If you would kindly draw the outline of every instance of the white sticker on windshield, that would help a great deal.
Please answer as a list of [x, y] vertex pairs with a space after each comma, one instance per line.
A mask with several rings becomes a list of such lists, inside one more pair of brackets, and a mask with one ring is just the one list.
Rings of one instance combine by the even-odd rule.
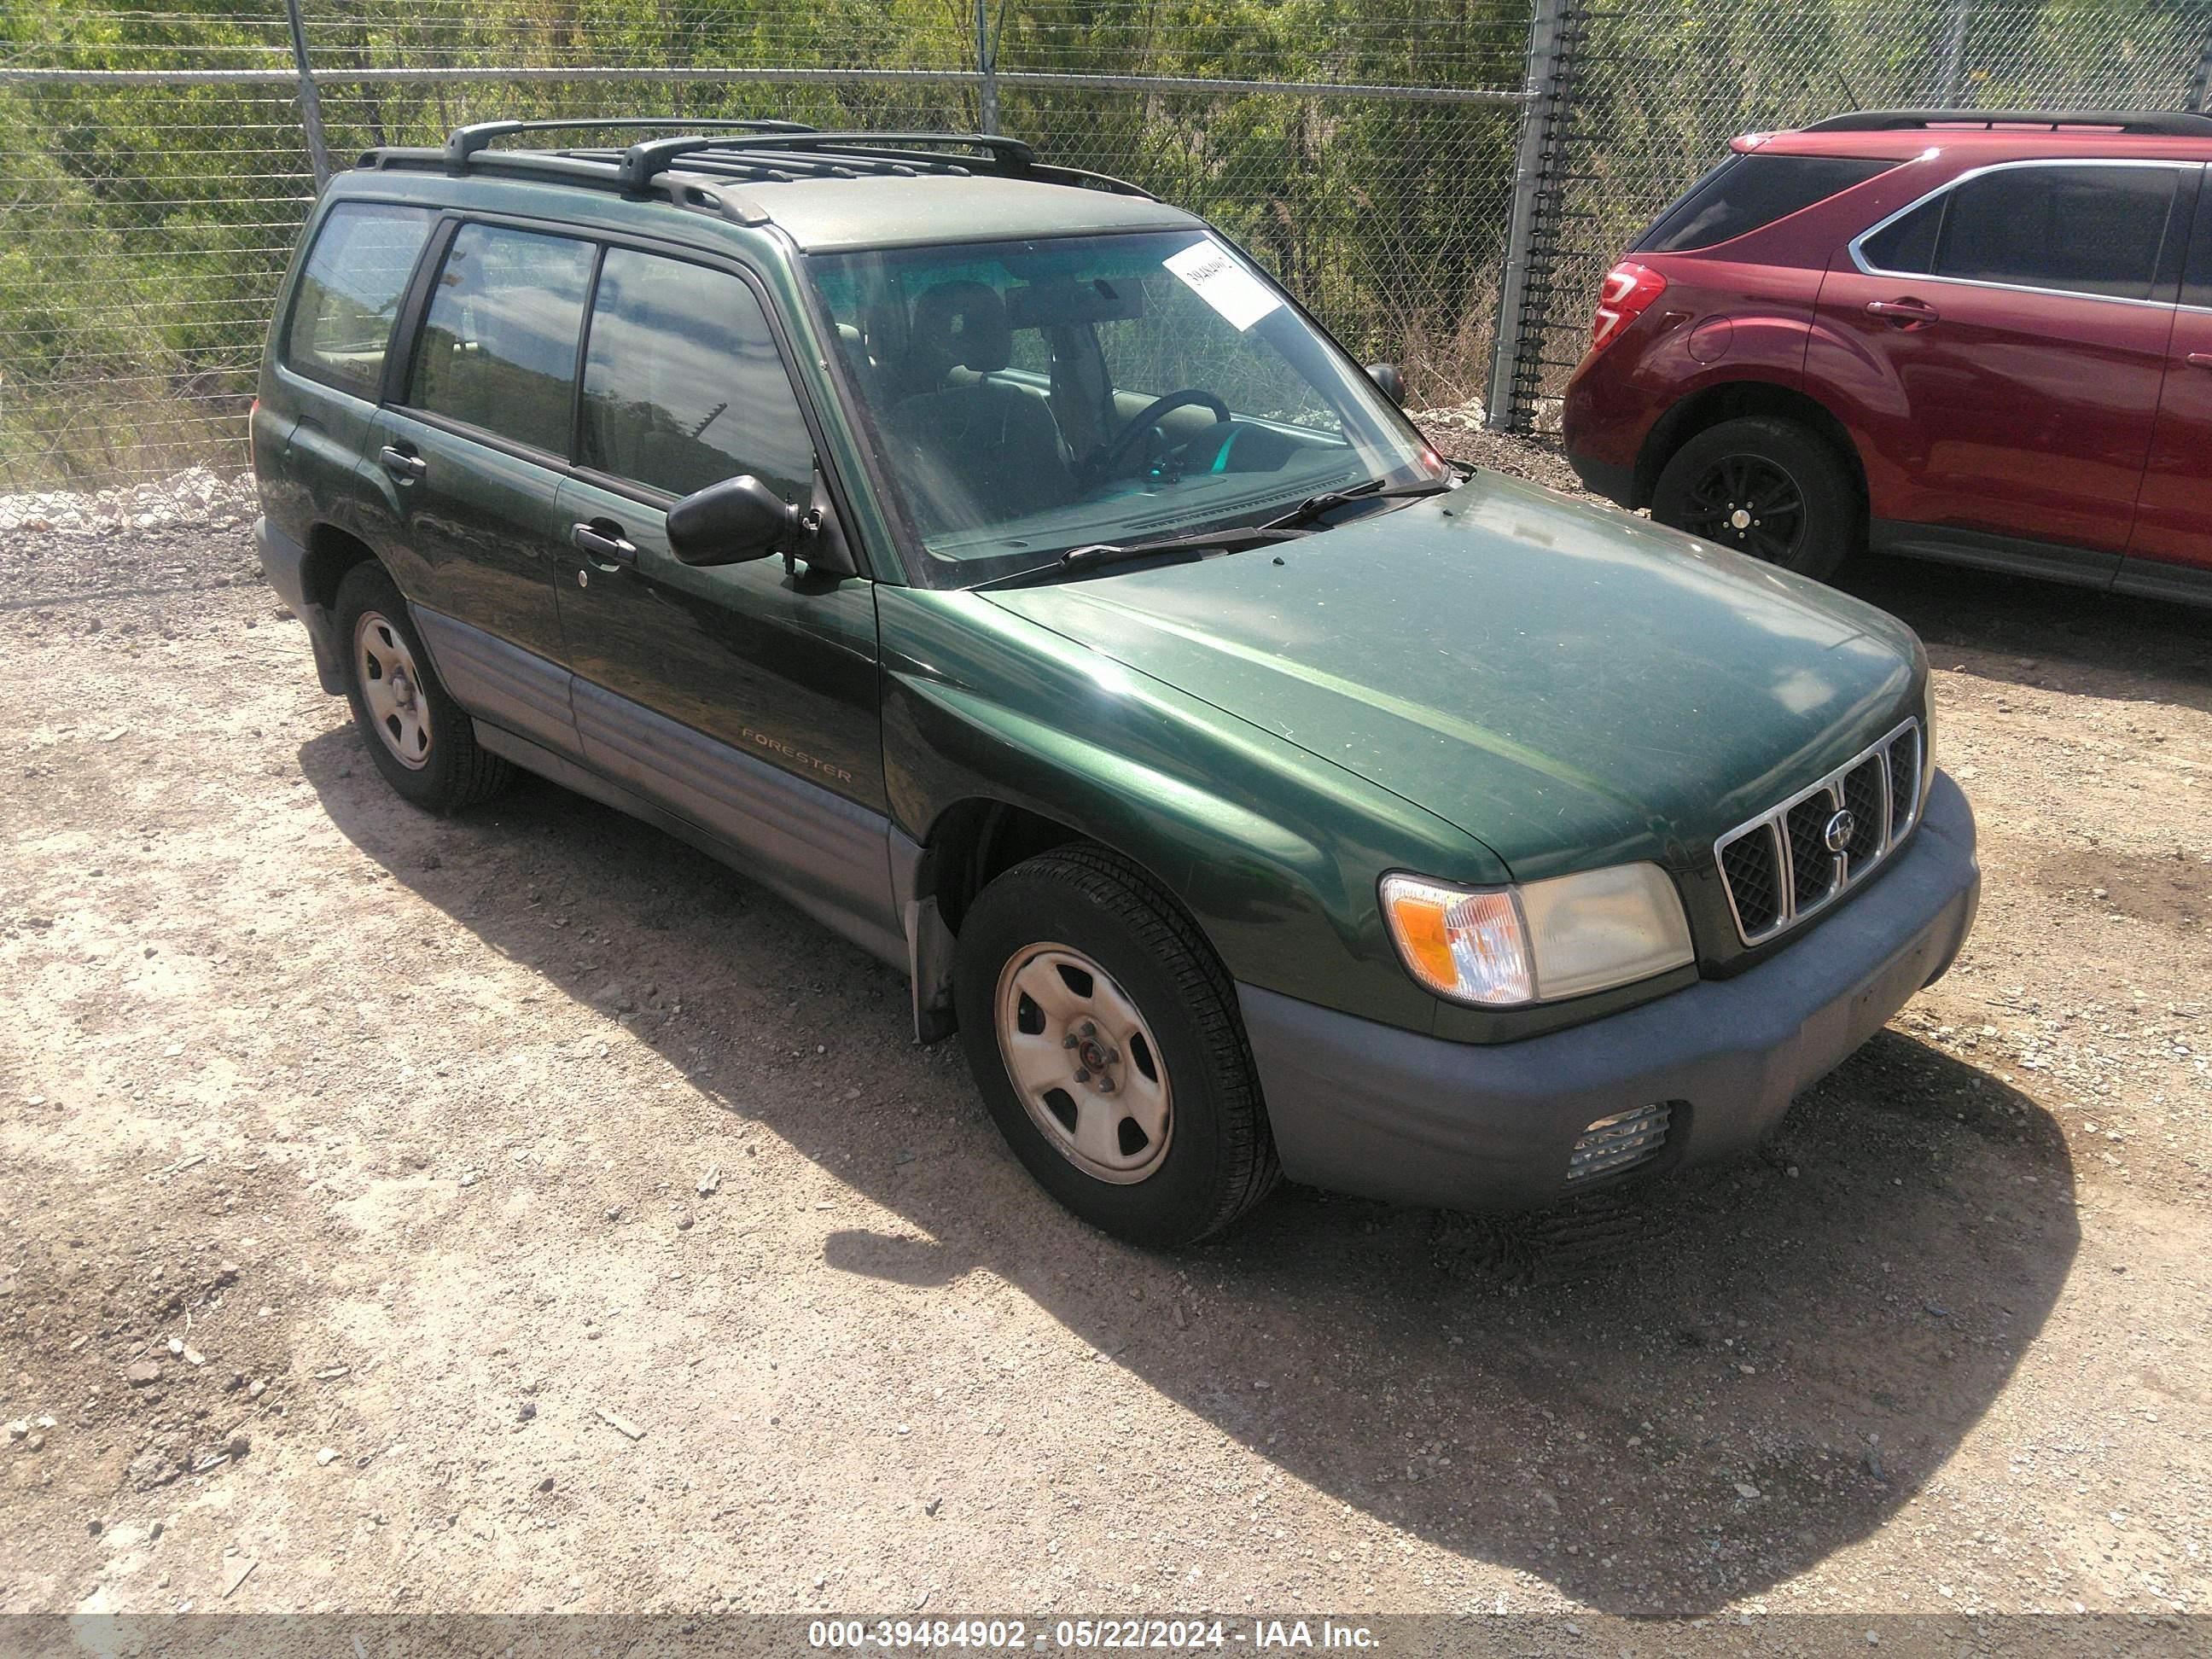
[[1280, 306], [1281, 301], [1222, 247], [1209, 240], [1201, 241], [1166, 258], [1163, 264], [1241, 332]]

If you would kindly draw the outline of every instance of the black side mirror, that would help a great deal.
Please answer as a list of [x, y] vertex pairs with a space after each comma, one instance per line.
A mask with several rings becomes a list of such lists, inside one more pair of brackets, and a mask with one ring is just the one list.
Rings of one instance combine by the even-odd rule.
[[707, 487], [678, 501], [668, 512], [665, 523], [669, 545], [676, 557], [690, 566], [709, 567], [749, 562], [794, 549], [802, 535], [804, 514], [752, 475], [743, 475]]
[[1398, 366], [1390, 362], [1378, 362], [1365, 365], [1365, 372], [1379, 389], [1396, 404], [1402, 406], [1406, 398], [1403, 379]]

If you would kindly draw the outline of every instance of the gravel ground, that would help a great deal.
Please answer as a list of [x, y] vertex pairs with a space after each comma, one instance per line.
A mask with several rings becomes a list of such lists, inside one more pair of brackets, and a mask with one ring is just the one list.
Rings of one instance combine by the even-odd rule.
[[[901, 981], [738, 877], [641, 826], [537, 782], [462, 820], [423, 817], [385, 789], [233, 527], [0, 532], [1, 998], [0, 1414], [8, 1423], [0, 1610], [331, 1609], [1540, 1612], [2202, 1610], [2212, 1589], [2212, 1369], [2208, 1363], [2212, 662], [2201, 617], [1990, 578], [1869, 560], [1847, 584], [1919, 627], [1936, 662], [1942, 754], [1980, 811], [1988, 886], [1978, 933], [1954, 972], [1797, 1106], [1765, 1155], [1581, 1211], [1509, 1225], [1287, 1191], [1227, 1243], [1175, 1258], [1123, 1249], [1059, 1212], [1002, 1150], [949, 1045], [914, 1045]], [[1558, 458], [1478, 433], [1439, 430], [1442, 445], [1558, 484]]]

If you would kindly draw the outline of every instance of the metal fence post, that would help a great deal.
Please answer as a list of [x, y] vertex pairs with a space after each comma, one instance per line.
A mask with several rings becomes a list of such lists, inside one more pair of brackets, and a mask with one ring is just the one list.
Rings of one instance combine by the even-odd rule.
[[[999, 132], [998, 85], [996, 72], [996, 44], [991, 34], [988, 14], [989, 0], [975, 0], [976, 67], [979, 76], [979, 110], [981, 131], [987, 135]], [[1006, 0], [1000, 0], [1002, 15]]]
[[1942, 46], [1935, 106], [1941, 108], [1958, 108], [1962, 86], [1964, 53], [1971, 26], [1972, 0], [1953, 0]]
[[2209, 28], [2188, 94], [2187, 106], [2190, 109], [2212, 112], [2212, 28]]
[[298, 79], [302, 123], [319, 195], [327, 185], [332, 173], [319, 104], [319, 92], [313, 77], [299, 0], [285, 0]]
[[1564, 82], [1570, 55], [1568, 15], [1575, 0], [1535, 0], [1531, 25], [1505, 259], [1501, 278], [1485, 416], [1486, 426], [1501, 430], [1526, 430], [1532, 422], [1542, 341], [1542, 318], [1533, 314], [1531, 272], [1541, 235], [1549, 235], [1543, 219], [1548, 199], [1559, 185], [1554, 175], [1564, 164], [1558, 142], [1566, 111]]

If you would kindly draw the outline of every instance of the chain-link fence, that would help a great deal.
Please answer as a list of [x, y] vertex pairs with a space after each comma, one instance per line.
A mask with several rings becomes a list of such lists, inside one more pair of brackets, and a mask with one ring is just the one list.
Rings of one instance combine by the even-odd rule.
[[473, 118], [562, 115], [788, 116], [830, 126], [1000, 130], [1032, 138], [1048, 158], [1127, 177], [1221, 223], [1360, 353], [1403, 362], [1415, 402], [1540, 424], [1577, 352], [1596, 280], [1622, 243], [1742, 129], [1791, 124], [1847, 107], [1929, 102], [2193, 106], [2203, 98], [2208, 0], [10, 0], [0, 29], [0, 526], [26, 516], [22, 491], [168, 488], [188, 468], [234, 476], [244, 466], [243, 422], [270, 300], [316, 187], [315, 127], [338, 167], [373, 144], [431, 142]]
[[1528, 0], [1480, 0], [1442, 11], [1396, 0], [1343, 0], [1237, 9], [1103, 0], [303, 0], [295, 34], [283, 0], [156, 0], [161, 9], [21, 0], [0, 21], [0, 189], [13, 205], [0, 257], [0, 492], [143, 484], [198, 464], [233, 474], [244, 465], [243, 422], [270, 299], [316, 186], [296, 63], [304, 56], [328, 151], [339, 166], [374, 144], [434, 143], [460, 123], [489, 118], [668, 112], [693, 117], [781, 115], [836, 127], [994, 129], [1031, 137], [1048, 158], [1127, 177], [1208, 215], [1250, 248], [1360, 350], [1405, 356], [1420, 396], [1452, 403], [1477, 395], [1486, 370], [1523, 74]]

